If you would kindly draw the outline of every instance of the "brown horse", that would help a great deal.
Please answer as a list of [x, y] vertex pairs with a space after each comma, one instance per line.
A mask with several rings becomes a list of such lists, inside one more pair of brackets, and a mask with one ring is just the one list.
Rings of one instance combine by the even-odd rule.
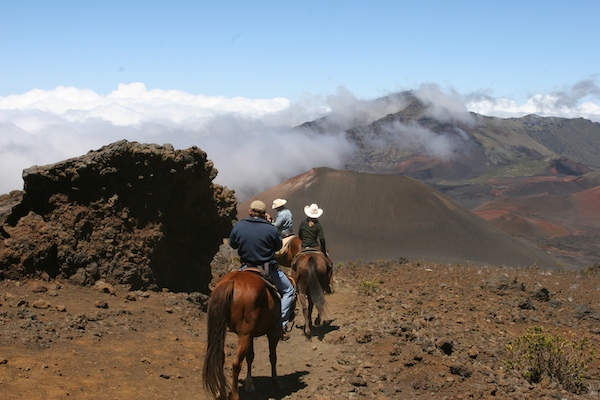
[[321, 252], [317, 250], [304, 250], [298, 254], [293, 262], [291, 275], [296, 283], [297, 295], [300, 302], [305, 320], [304, 331], [305, 336], [310, 338], [312, 327], [312, 315], [313, 307], [316, 307], [318, 314], [315, 324], [318, 325], [325, 320], [327, 310], [327, 306], [324, 294], [332, 292], [330, 281], [332, 272], [325, 255]]
[[[245, 382], [245, 389], [249, 392], [255, 391], [252, 380], [252, 364], [254, 357], [253, 338], [267, 334], [269, 345], [269, 355], [272, 379], [277, 386], [281, 387], [277, 377], [276, 366], [277, 359], [276, 350], [279, 338], [271, 335], [270, 330], [275, 326], [280, 314], [280, 299], [272, 293], [265, 282], [257, 273], [250, 271], [235, 271], [229, 273], [222, 278], [212, 292], [208, 302], [207, 319], [207, 347], [203, 370], [203, 381], [206, 392], [217, 399], [226, 399], [229, 388], [231, 391], [231, 400], [239, 400], [238, 385], [239, 376], [242, 364], [245, 358], [247, 365], [247, 376]], [[232, 363], [232, 381], [231, 386], [227, 383], [224, 373], [225, 354], [224, 349], [225, 338], [227, 329], [237, 334], [238, 339], [237, 350]]]

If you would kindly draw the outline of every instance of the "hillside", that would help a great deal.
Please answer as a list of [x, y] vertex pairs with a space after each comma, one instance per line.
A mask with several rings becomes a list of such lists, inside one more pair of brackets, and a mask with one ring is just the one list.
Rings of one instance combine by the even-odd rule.
[[[304, 217], [303, 206], [316, 203], [325, 210], [320, 220], [324, 226], [329, 250], [334, 261], [391, 259], [405, 258], [411, 260], [469, 263], [500, 266], [525, 266], [538, 265], [548, 268], [555, 268], [556, 262], [552, 257], [529, 244], [512, 237], [488, 223], [454, 201], [428, 186], [413, 179], [394, 175], [360, 173], [324, 168], [317, 168], [290, 179], [255, 196], [269, 204], [277, 197], [288, 199], [288, 207], [293, 213], [296, 227]], [[238, 217], [246, 216], [252, 198], [238, 204]]]
[[356, 151], [347, 157], [344, 168], [349, 171], [408, 176], [427, 184], [483, 218], [508, 234], [532, 242], [542, 251], [552, 253], [563, 266], [577, 268], [593, 265], [600, 257], [596, 244], [600, 237], [598, 198], [600, 155], [600, 124], [580, 118], [570, 119], [530, 115], [519, 118], [503, 118], [487, 117], [420, 98], [413, 92], [402, 92], [375, 101], [372, 106], [382, 111], [377, 117], [368, 118], [360, 113], [344, 124], [334, 115], [300, 125], [298, 129], [312, 130], [324, 135], [341, 130], [345, 131], [347, 138], [356, 145]]
[[[357, 172], [400, 173], [434, 184], [451, 182], [465, 184], [473, 184], [475, 180], [503, 177], [529, 176], [545, 174], [581, 175], [600, 167], [600, 124], [583, 119], [570, 119], [529, 115], [524, 117], [504, 119], [484, 116], [459, 110], [453, 110], [418, 98], [411, 92], [403, 92], [392, 97], [401, 108], [378, 119], [348, 128], [345, 135], [357, 145], [357, 151], [347, 159], [346, 168]], [[339, 126], [329, 124], [326, 120], [302, 125], [299, 129], [312, 129], [324, 134]]]

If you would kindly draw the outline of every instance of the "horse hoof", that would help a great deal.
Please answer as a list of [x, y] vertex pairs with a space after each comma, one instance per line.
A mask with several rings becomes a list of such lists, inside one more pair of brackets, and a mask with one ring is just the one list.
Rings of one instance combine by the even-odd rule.
[[247, 392], [251, 393], [255, 391], [255, 387], [254, 387], [252, 378], [247, 377], [244, 383], [244, 390]]
[[275, 379], [274, 377], [273, 382], [274, 386], [279, 390], [284, 389], [284, 386], [279, 379]]

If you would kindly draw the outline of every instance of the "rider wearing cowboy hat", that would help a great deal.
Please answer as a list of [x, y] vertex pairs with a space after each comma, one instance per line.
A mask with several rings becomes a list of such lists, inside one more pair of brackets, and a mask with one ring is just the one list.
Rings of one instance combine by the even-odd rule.
[[285, 199], [280, 198], [273, 200], [272, 208], [277, 211], [277, 215], [275, 221], [271, 223], [277, 228], [282, 238], [285, 238], [289, 236], [293, 235], [293, 220], [291, 211], [284, 205], [288, 202]]
[[324, 234], [324, 231], [318, 219], [323, 214], [323, 210], [318, 207], [318, 205], [313, 203], [312, 205], [304, 207], [304, 211], [307, 217], [307, 218], [300, 223], [298, 235], [302, 241], [302, 248], [314, 248], [318, 249], [324, 253], [326, 253], [326, 246]]
[[330, 285], [332, 284], [333, 264], [327, 251], [324, 232], [323, 228], [318, 219], [323, 214], [323, 210], [316, 204], [314, 203], [309, 206], [305, 206], [304, 209], [307, 218], [300, 223], [299, 228], [298, 235], [302, 241], [302, 249], [316, 249], [322, 252], [325, 256], [328, 262], [329, 276]]

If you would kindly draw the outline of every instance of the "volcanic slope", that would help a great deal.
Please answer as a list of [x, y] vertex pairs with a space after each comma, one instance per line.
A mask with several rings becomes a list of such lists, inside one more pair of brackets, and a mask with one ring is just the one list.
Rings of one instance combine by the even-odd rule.
[[[269, 208], [274, 198], [285, 198], [294, 216], [294, 228], [296, 232], [300, 221], [305, 217], [303, 206], [317, 203], [325, 212], [320, 219], [325, 231], [328, 249], [334, 262], [345, 262], [361, 259], [365, 261], [390, 260], [402, 257], [407, 259], [447, 263], [476, 263], [482, 265], [505, 266], [528, 266], [536, 264], [545, 268], [554, 268], [557, 262], [550, 256], [531, 245], [507, 234], [432, 188], [411, 178], [390, 175], [361, 173], [323, 168], [314, 168], [238, 204], [238, 217], [244, 219], [252, 199], [262, 199]], [[273, 209], [271, 215], [276, 216]]]
[[598, 183], [600, 171], [595, 171], [584, 176], [559, 178], [546, 176], [525, 178], [514, 181], [492, 201], [474, 209], [473, 212], [502, 230], [512, 235], [527, 238], [537, 244], [539, 248], [545, 248], [558, 258], [565, 267], [580, 269], [597, 263], [600, 258], [600, 249], [597, 244], [600, 233], [600, 187]]

